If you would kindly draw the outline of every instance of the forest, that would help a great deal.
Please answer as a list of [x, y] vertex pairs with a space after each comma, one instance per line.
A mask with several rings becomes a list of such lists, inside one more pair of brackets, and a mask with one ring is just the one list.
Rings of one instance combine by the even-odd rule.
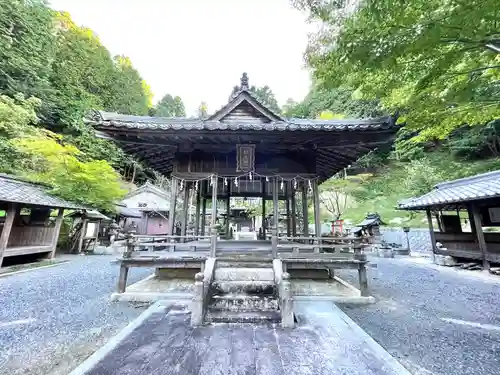
[[[367, 212], [377, 211], [388, 220], [406, 220], [418, 226], [422, 219], [394, 210], [398, 200], [424, 193], [438, 182], [500, 168], [500, 32], [498, 28], [500, 5], [496, 0], [447, 1], [431, 0], [366, 0], [359, 2], [336, 0], [292, 0], [291, 5], [308, 15], [309, 21], [319, 26], [305, 48], [305, 62], [313, 77], [309, 94], [299, 102], [290, 99], [280, 106], [269, 86], [251, 88], [255, 95], [268, 106], [288, 117], [332, 119], [350, 117], [371, 117], [389, 114], [396, 116], [402, 127], [393, 146], [373, 152], [321, 186], [325, 218], [341, 217], [359, 221]], [[105, 210], [112, 210], [114, 202], [122, 197], [132, 184], [162, 178], [140, 161], [125, 154], [114, 144], [96, 137], [91, 127], [83, 119], [91, 108], [136, 115], [187, 116], [182, 99], [174, 93], [167, 94], [153, 106], [151, 90], [127, 56], [112, 56], [92, 30], [75, 24], [68, 13], [54, 11], [42, 0], [0, 0], [0, 172], [14, 174], [50, 185], [53, 193], [67, 199]], [[206, 117], [209, 110], [204, 102], [199, 105], [198, 116]], [[464, 19], [475, 26], [464, 28]]]

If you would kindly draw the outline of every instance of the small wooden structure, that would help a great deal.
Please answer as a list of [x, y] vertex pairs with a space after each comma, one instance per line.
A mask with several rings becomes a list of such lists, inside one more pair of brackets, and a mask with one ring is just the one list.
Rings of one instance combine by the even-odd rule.
[[[434, 254], [451, 256], [457, 258], [461, 258], [482, 261], [484, 270], [490, 268], [490, 262], [500, 263], [500, 232], [485, 232], [482, 227], [500, 227], [500, 171], [496, 171], [438, 184], [428, 193], [420, 197], [408, 199], [399, 204], [399, 209], [419, 211], [426, 211], [431, 235], [432, 249]], [[467, 232], [462, 229], [462, 221], [470, 222], [471, 231]], [[437, 224], [437, 228], [434, 228], [434, 219]]]
[[74, 211], [64, 217], [73, 219], [73, 223], [71, 231], [70, 250], [71, 252], [80, 253], [84, 251], [94, 250], [99, 238], [100, 230], [102, 222], [111, 222], [111, 219], [99, 212], [94, 210], [83, 210], [79, 211]]
[[0, 267], [5, 257], [33, 254], [43, 254], [50, 258], [54, 257], [63, 217], [64, 209], [79, 209], [78, 205], [59, 199], [48, 194], [49, 189], [46, 185], [32, 183], [17, 177], [0, 174], [0, 206], [4, 213], [0, 238]]

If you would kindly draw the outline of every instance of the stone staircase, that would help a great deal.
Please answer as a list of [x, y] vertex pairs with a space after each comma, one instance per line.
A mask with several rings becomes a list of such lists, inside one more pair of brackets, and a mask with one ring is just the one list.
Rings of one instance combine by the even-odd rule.
[[271, 263], [239, 262], [220, 261], [216, 265], [211, 286], [211, 290], [204, 322], [211, 323], [256, 323], [281, 322], [281, 317], [279, 309], [277, 290], [274, 279], [274, 273]]

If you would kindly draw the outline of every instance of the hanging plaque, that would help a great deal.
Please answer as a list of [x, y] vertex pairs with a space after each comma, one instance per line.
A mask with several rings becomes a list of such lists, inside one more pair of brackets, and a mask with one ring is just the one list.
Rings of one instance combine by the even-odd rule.
[[237, 161], [236, 172], [249, 172], [254, 171], [255, 167], [255, 145], [243, 144], [239, 144], [237, 147]]

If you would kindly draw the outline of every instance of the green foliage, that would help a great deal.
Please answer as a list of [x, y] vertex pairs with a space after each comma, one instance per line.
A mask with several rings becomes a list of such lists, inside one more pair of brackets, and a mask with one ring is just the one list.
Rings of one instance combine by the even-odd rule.
[[119, 174], [104, 160], [94, 160], [85, 156], [80, 150], [74, 146], [63, 142], [61, 136], [41, 128], [34, 126], [39, 122], [36, 111], [41, 101], [33, 98], [25, 99], [20, 93], [14, 99], [4, 95], [0, 95], [0, 150], [2, 158], [0, 160], [0, 172], [4, 172], [21, 175], [35, 181], [42, 182], [50, 185], [54, 194], [66, 199], [94, 207], [112, 210], [114, 202], [122, 197], [125, 192], [121, 189], [120, 178]]
[[182, 100], [179, 96], [172, 97], [174, 96], [167, 94], [155, 105], [155, 115], [161, 117], [184, 117], [186, 116], [184, 104]]
[[315, 84], [304, 100], [299, 103], [288, 101], [283, 111], [287, 117], [304, 118], [315, 118], [320, 117], [322, 113], [326, 111], [335, 114], [341, 114], [345, 117], [358, 118], [375, 117], [383, 115], [382, 111], [377, 100], [371, 100], [357, 99], [354, 94], [354, 90], [343, 87], [332, 89], [326, 89], [322, 88], [317, 84]]
[[120, 200], [127, 192], [121, 188], [119, 175], [105, 160], [95, 160], [83, 162], [78, 159], [80, 152], [76, 147], [59, 143], [60, 138], [53, 133], [47, 132], [45, 136], [22, 138], [14, 141], [15, 145], [25, 154], [30, 163], [24, 162], [23, 174], [31, 179], [48, 184], [52, 187], [52, 193], [68, 200], [109, 211], [114, 211], [114, 202]]
[[24, 93], [27, 97], [34, 96], [41, 98], [50, 90], [49, 79], [51, 71], [51, 64], [54, 59], [54, 44], [52, 11], [46, 6], [44, 1], [40, 0], [25, 1], [21, 0], [0, 0], [0, 93], [12, 96], [18, 93]]
[[500, 56], [485, 46], [489, 43], [496, 44], [500, 36], [497, 23], [500, 10], [500, 3], [495, 0], [448, 1], [434, 0], [367, 0], [359, 3], [357, 7], [347, 6], [345, 1], [319, 1], [297, 0], [296, 5], [309, 11], [312, 18], [322, 22], [321, 33], [312, 40], [307, 53], [308, 63], [321, 87], [336, 88], [346, 85], [355, 88], [357, 93], [365, 98], [379, 98], [386, 111], [401, 111], [400, 121], [417, 130], [422, 139], [437, 138], [442, 139], [451, 132], [465, 123], [474, 125], [488, 123], [500, 115]]

